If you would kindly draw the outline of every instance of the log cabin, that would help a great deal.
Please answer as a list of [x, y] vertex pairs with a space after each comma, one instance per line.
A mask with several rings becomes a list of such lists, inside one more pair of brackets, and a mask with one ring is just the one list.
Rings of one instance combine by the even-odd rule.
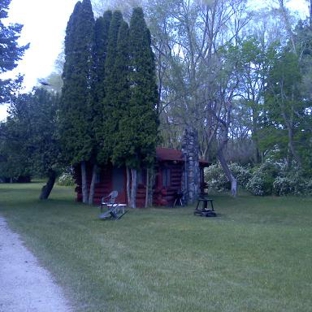
[[[188, 170], [187, 158], [181, 150], [159, 147], [156, 150], [156, 156], [153, 179], [152, 196], [152, 204], [155, 206], [172, 206], [175, 200], [179, 194], [187, 189], [187, 177], [186, 170]], [[128, 204], [127, 195], [127, 171], [125, 167], [116, 167], [110, 163], [105, 166], [101, 166], [98, 171], [95, 187], [94, 200], [94, 204], [99, 205], [102, 197], [108, 194], [113, 190], [118, 190], [117, 202], [121, 203]], [[147, 185], [147, 174], [145, 169], [138, 171], [138, 185], [136, 197], [136, 207], [146, 207]], [[200, 159], [198, 162], [199, 171], [198, 180], [198, 185], [200, 185], [200, 192], [203, 192], [205, 187], [204, 176], [204, 168], [209, 166], [208, 162]], [[77, 201], [82, 201], [81, 174], [79, 165], [74, 168], [76, 184]], [[87, 183], [89, 187], [91, 181], [92, 171], [91, 165], [87, 165]]]

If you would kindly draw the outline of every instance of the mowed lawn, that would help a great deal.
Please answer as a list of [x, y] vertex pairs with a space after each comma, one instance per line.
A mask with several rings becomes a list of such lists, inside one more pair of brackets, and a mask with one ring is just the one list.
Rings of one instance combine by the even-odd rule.
[[243, 193], [234, 199], [225, 194], [212, 195], [218, 218], [205, 218], [193, 216], [193, 207], [169, 208], [131, 209], [120, 221], [103, 221], [98, 218], [99, 208], [76, 203], [73, 188], [56, 186], [47, 202], [38, 200], [42, 183], [26, 184], [0, 184], [0, 214], [6, 218], [11, 229], [21, 234], [27, 246], [35, 253], [42, 265], [50, 270], [73, 304], [75, 311], [91, 312], [112, 311], [142, 312], [149, 311], [165, 312], [200, 311], [240, 312], [244, 311], [305, 312], [312, 311], [312, 198], [288, 197], [254, 197]]

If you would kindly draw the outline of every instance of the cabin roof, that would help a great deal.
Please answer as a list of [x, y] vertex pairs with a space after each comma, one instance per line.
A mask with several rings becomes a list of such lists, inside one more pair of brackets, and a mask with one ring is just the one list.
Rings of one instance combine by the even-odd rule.
[[179, 150], [169, 148], [157, 147], [156, 150], [156, 156], [158, 160], [163, 161], [169, 160], [174, 161], [184, 161], [182, 152]]
[[[175, 149], [159, 147], [157, 147], [156, 150], [156, 156], [159, 161], [177, 161], [184, 162], [184, 157], [182, 151]], [[205, 166], [209, 166], [209, 164], [207, 161], [203, 160], [199, 160], [200, 164]]]

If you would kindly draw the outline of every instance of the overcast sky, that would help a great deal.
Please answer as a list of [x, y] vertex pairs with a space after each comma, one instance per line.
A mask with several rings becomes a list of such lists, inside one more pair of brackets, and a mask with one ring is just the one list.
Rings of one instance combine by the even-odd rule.
[[[38, 79], [47, 77], [53, 70], [54, 63], [58, 55], [62, 50], [65, 34], [66, 25], [77, 1], [78, 0], [12, 0], [9, 10], [9, 21], [13, 23], [19, 23], [24, 25], [20, 40], [20, 44], [30, 43], [30, 47], [26, 52], [15, 71], [25, 75], [24, 82], [27, 91], [38, 83]], [[305, 8], [307, 14], [308, 12], [307, 6], [305, 0], [292, 0], [291, 8], [296, 9]], [[0, 121], [6, 108], [0, 105]], [[265, 3], [265, 0], [260, 0], [259, 3]]]
[[68, 20], [73, 10], [77, 0], [12, 0], [9, 11], [9, 20], [14, 23], [19, 23], [24, 25], [21, 35], [21, 44], [30, 43], [30, 48], [26, 51], [22, 61], [20, 61], [17, 71], [25, 74], [25, 86], [30, 87], [35, 85], [38, 78], [43, 78], [49, 75], [53, 69], [54, 62], [62, 49], [65, 35], [65, 31]]

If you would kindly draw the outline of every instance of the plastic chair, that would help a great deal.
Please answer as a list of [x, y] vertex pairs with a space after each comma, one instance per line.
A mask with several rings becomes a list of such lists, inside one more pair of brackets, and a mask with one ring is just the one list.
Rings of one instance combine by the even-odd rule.
[[[113, 191], [105, 197], [102, 198], [101, 203], [101, 213], [99, 217], [99, 218], [103, 220], [110, 219], [118, 220], [119, 219], [127, 212], [125, 209], [126, 204], [122, 204], [116, 203], [116, 199], [118, 195], [118, 191], [114, 190], [116, 191]], [[103, 211], [104, 207], [108, 208], [107, 209], [104, 213]]]

